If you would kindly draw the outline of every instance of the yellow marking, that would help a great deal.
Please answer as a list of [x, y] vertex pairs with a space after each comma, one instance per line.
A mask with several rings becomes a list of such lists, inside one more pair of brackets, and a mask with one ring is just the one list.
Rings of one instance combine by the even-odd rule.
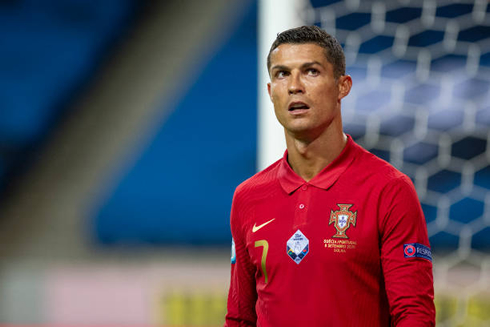
[[[267, 241], [265, 240], [259, 240], [255, 242], [255, 247], [257, 247], [262, 246], [263, 248], [261, 263], [262, 270], [265, 278], [265, 282], [267, 285], [268, 280], [268, 277], [266, 269], [266, 260], [269, 246]], [[266, 224], [270, 222], [270, 221], [266, 223]]]
[[272, 219], [258, 226], [256, 226], [255, 222], [254, 225], [252, 229], [253, 234], [254, 233], [256, 232], [263, 227], [275, 220], [275, 218]]

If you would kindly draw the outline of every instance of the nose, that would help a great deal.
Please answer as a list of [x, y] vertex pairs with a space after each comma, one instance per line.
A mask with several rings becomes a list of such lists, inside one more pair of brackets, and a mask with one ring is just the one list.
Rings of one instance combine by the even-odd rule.
[[297, 74], [292, 73], [288, 87], [288, 92], [291, 96], [291, 94], [304, 93], [304, 87], [303, 83], [301, 79], [301, 75], [296, 73]]

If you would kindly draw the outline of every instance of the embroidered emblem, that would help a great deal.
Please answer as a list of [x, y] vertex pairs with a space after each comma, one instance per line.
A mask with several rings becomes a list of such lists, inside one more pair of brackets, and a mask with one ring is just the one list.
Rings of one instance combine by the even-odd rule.
[[409, 258], [416, 257], [423, 258], [432, 262], [431, 248], [419, 243], [407, 243], [409, 244], [404, 244], [404, 256], [405, 258]]
[[416, 250], [414, 246], [411, 244], [405, 244], [404, 247], [404, 254], [405, 258], [408, 257], [412, 257], [416, 254]]
[[294, 234], [287, 242], [287, 253], [293, 261], [299, 264], [308, 253], [309, 251], [309, 241], [302, 232], [298, 229]]
[[337, 204], [340, 210], [336, 211], [331, 210], [329, 224], [330, 226], [333, 222], [337, 232], [333, 237], [336, 238], [343, 238], [347, 239], [346, 231], [351, 225], [356, 226], [357, 215], [357, 211], [353, 212], [348, 209], [354, 204]]

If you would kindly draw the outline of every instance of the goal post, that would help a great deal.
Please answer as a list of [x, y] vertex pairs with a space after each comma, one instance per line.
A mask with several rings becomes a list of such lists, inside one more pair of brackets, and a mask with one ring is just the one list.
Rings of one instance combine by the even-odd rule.
[[275, 117], [273, 107], [267, 91], [267, 84], [270, 80], [266, 65], [266, 59], [271, 46], [277, 35], [279, 33], [287, 29], [299, 26], [304, 23], [300, 16], [302, 7], [308, 2], [304, 0], [259, 0], [258, 13], [259, 34], [258, 39], [258, 127], [257, 158], [257, 169], [262, 170], [280, 158], [281, 158], [286, 146], [285, 144], [283, 128], [277, 121]]

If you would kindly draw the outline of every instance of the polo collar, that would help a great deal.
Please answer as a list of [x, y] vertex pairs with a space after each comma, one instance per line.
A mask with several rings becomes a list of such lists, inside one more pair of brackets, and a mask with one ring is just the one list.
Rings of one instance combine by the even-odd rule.
[[[350, 135], [347, 135], [348, 139], [344, 148], [338, 157], [317, 174], [313, 179], [308, 182], [308, 184], [326, 190], [332, 186], [349, 166], [356, 156], [358, 146], [352, 139]], [[278, 178], [282, 188], [289, 194], [292, 193], [307, 182], [293, 171], [287, 160], [288, 156], [288, 151], [286, 150], [282, 159], [281, 160], [278, 173]]]

